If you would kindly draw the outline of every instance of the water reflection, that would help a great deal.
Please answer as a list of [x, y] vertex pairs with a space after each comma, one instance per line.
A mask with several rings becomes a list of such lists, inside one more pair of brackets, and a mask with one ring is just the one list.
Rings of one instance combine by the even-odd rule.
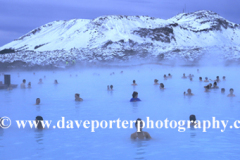
[[75, 105], [76, 113], [80, 113], [80, 106], [81, 102], [77, 101], [76, 100]]
[[44, 149], [44, 137], [43, 139], [44, 135], [44, 131], [42, 130], [36, 130], [35, 133], [35, 137], [37, 144], [37, 146], [36, 151], [37, 149], [37, 153], [41, 158], [41, 153]]
[[133, 109], [133, 113], [137, 113], [138, 111], [138, 102], [130, 102], [132, 106]]
[[36, 105], [36, 110], [39, 111], [40, 111], [40, 105]]
[[196, 130], [193, 125], [192, 127], [191, 125], [190, 130], [190, 142], [193, 142], [193, 146], [195, 144], [196, 138], [195, 140], [196, 136]]
[[113, 95], [113, 91], [112, 90], [107, 92], [110, 93], [108, 94]]
[[[1, 142], [3, 138], [4, 128], [3, 130], [0, 126], [0, 141]], [[0, 142], [0, 149], [2, 147], [4, 147]]]
[[190, 136], [191, 138], [195, 138], [196, 134], [197, 133], [193, 132], [189, 134], [191, 135]]
[[136, 148], [137, 146], [136, 153], [136, 157], [133, 159], [145, 159], [146, 151], [146, 149], [148, 145], [146, 140], [140, 140], [136, 141]]

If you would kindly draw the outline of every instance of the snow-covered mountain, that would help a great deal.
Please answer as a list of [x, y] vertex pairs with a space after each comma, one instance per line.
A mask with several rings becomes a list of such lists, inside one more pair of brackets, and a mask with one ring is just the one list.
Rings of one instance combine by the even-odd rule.
[[216, 13], [203, 10], [192, 13], [183, 13], [167, 20], [145, 16], [124, 16], [118, 15], [106, 16], [102, 16], [92, 20], [82, 19], [75, 19], [67, 21], [55, 21], [44, 25], [31, 31], [19, 38], [1, 47], [0, 48], [0, 62], [8, 62], [21, 61], [30, 64], [46, 65], [64, 63], [71, 60], [92, 62], [95, 61], [121, 61], [138, 58], [143, 59], [152, 59], [157, 61], [164, 59], [174, 59], [178, 58], [190, 61], [194, 61], [199, 59], [203, 56], [213, 55], [219, 59], [240, 60], [240, 25], [229, 21], [225, 19]]

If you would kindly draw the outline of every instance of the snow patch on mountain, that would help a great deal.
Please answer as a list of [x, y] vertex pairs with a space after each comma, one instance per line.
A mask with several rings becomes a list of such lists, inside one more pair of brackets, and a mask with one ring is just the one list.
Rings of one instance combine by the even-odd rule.
[[[0, 48], [0, 62], [7, 62], [12, 63], [15, 61], [21, 61], [33, 65], [48, 65], [57, 64], [72, 60], [93, 62], [94, 61], [124, 61], [137, 58], [142, 59], [151, 59], [157, 61], [165, 59], [174, 59], [179, 58], [188, 61], [195, 61], [204, 56], [211, 55], [215, 55], [219, 59], [240, 60], [240, 25], [229, 21], [225, 19], [216, 13], [204, 10], [191, 13], [182, 13], [167, 20], [145, 16], [102, 16], [92, 20], [84, 19], [75, 19], [67, 21], [55, 21], [44, 25], [31, 31], [23, 36], [1, 47]], [[7, 49], [11, 49], [15, 53], [3, 53]]]

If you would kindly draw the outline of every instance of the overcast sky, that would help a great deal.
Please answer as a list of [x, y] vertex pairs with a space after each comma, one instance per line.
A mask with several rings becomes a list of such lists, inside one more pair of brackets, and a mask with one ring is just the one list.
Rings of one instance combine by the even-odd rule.
[[0, 0], [0, 46], [1, 46], [14, 40], [25, 34], [33, 29], [52, 21], [58, 20], [81, 19], [93, 19], [99, 16], [106, 15], [146, 15], [159, 18], [167, 19], [176, 15], [182, 11], [185, 5], [186, 5], [187, 12], [193, 12], [199, 10], [210, 10], [216, 12], [226, 19], [236, 23], [240, 23], [240, 0]]

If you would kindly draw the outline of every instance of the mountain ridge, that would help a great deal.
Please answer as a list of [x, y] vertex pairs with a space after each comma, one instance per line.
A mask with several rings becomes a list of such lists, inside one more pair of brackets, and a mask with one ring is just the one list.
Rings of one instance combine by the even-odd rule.
[[101, 16], [91, 20], [87, 19], [74, 19], [66, 21], [54, 21], [41, 26], [31, 31], [19, 38], [1, 47], [0, 50], [9, 49], [11, 48], [15, 53], [0, 54], [0, 61], [13, 63], [16, 59], [33, 65], [38, 64], [42, 65], [57, 64], [61, 62], [74, 60], [81, 61], [124, 61], [133, 58], [151, 58], [156, 61], [166, 59], [172, 59], [179, 58], [188, 61], [195, 61], [207, 54], [212, 54], [211, 51], [216, 51], [220, 53], [217, 56], [221, 59], [240, 60], [240, 25], [229, 21], [214, 12], [202, 10], [191, 13], [181, 13], [167, 20], [146, 16], [131, 16], [115, 15]]

